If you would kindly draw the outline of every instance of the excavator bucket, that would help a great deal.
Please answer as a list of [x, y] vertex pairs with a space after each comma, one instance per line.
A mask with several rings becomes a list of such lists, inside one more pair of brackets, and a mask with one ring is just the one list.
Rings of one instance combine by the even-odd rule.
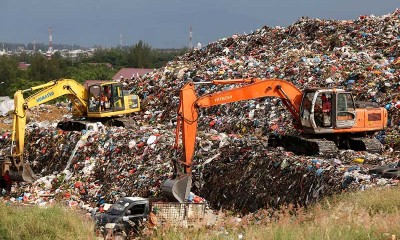
[[163, 192], [168, 198], [176, 200], [181, 203], [185, 202], [186, 199], [188, 199], [191, 187], [192, 181], [191, 177], [188, 175], [183, 175], [173, 179], [169, 179], [162, 183], [161, 188]]
[[33, 182], [36, 178], [36, 177], [31, 168], [29, 164], [28, 163], [24, 163], [23, 167], [22, 178], [24, 181], [29, 182]]

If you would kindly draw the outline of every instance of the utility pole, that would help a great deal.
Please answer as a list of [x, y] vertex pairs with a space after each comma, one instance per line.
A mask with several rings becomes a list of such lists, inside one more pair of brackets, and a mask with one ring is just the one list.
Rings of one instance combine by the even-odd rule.
[[189, 31], [189, 49], [192, 49], [193, 48], [192, 39], [192, 27], [190, 24]]

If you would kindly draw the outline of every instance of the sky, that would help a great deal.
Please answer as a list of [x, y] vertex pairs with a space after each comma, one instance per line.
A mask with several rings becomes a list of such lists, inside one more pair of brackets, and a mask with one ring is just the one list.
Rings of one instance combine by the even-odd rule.
[[394, 12], [400, 5], [400, 0], [270, 0], [114, 0], [0, 0], [0, 42], [23, 43], [49, 43], [49, 26], [53, 30], [53, 44], [74, 44], [85, 47], [101, 46], [106, 47], [118, 47], [122, 39], [122, 45], [132, 45], [142, 40], [153, 48], [175, 48], [188, 47], [190, 43], [189, 30], [191, 25], [192, 31], [191, 45], [195, 46], [200, 42], [202, 46], [236, 34], [248, 34], [265, 26], [273, 27], [278, 26], [286, 27], [294, 23], [303, 16], [322, 19], [349, 20], [356, 20], [361, 15], [371, 15], [380, 16]]

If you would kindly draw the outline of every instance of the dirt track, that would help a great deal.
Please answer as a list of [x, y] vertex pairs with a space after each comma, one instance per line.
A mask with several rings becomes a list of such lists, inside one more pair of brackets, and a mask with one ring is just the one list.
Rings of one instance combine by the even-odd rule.
[[[42, 106], [35, 108], [31, 110], [28, 110], [28, 119], [33, 120], [37, 122], [49, 121], [53, 121], [57, 120], [62, 119], [63, 115], [68, 114], [68, 110], [66, 109], [51, 105], [42, 105]], [[0, 117], [0, 129], [3, 131], [12, 129], [12, 116], [8, 116], [4, 117]]]

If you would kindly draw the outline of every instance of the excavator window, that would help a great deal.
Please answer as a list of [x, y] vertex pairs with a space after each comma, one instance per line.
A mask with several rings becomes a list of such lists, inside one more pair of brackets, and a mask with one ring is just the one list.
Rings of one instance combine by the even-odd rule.
[[351, 94], [349, 93], [339, 93], [337, 99], [337, 110], [338, 112], [343, 111], [354, 111], [355, 107], [354, 106], [354, 102]]
[[337, 96], [337, 121], [348, 121], [348, 120], [352, 121], [355, 119], [355, 115], [353, 112], [355, 111], [355, 107], [353, 98], [351, 93], [339, 93]]
[[123, 90], [121, 86], [119, 85], [114, 85], [113, 88], [113, 100], [114, 108], [120, 110], [124, 108], [124, 103], [123, 98], [124, 100], [123, 91]]
[[111, 91], [109, 86], [107, 85], [106, 85], [102, 87], [101, 98], [100, 97], [101, 105], [101, 109], [102, 111], [106, 111], [111, 110]]
[[310, 92], [312, 93], [307, 93], [305, 94], [302, 102], [301, 115], [301, 120], [302, 126], [307, 127], [312, 127], [310, 116], [312, 109], [312, 101], [315, 94], [315, 92]]
[[314, 106], [314, 113], [316, 125], [320, 127], [330, 127], [332, 123], [332, 97], [332, 93], [328, 92], [321, 92], [323, 93], [319, 93], [316, 99], [316, 102]]
[[89, 89], [89, 111], [92, 112], [99, 112], [100, 108], [100, 86], [96, 85], [91, 85]]

